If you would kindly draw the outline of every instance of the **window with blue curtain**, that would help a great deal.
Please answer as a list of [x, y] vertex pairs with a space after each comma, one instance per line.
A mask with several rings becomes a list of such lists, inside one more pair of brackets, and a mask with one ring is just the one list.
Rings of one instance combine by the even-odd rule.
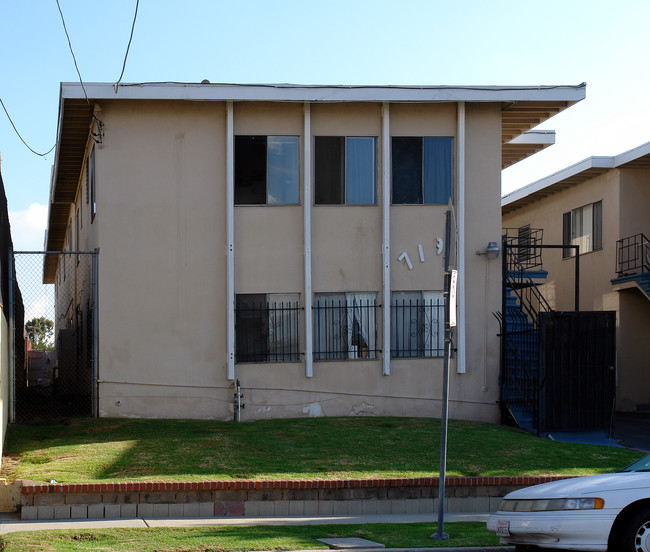
[[392, 137], [392, 204], [447, 204], [452, 194], [453, 162], [452, 137]]
[[315, 205], [376, 205], [376, 137], [360, 137], [316, 136], [314, 141], [315, 145], [314, 171], [315, 175]]

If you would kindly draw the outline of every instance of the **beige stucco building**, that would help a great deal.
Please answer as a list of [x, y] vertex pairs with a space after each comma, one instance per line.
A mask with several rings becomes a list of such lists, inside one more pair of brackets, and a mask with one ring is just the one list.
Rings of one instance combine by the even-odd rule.
[[[580, 310], [608, 310], [617, 312], [617, 338], [616, 407], [620, 412], [650, 407], [650, 268], [650, 217], [650, 142], [614, 157], [592, 157], [509, 194], [502, 199], [503, 227], [542, 229], [544, 244], [571, 244], [580, 246]], [[539, 287], [554, 310], [574, 310], [575, 257], [560, 250], [543, 250], [543, 268], [549, 272], [546, 282]]]
[[[102, 416], [232, 418], [234, 383], [239, 380], [244, 395], [242, 419], [320, 415], [391, 415], [440, 416], [442, 395], [445, 214], [451, 197], [457, 222], [458, 324], [451, 367], [450, 414], [456, 418], [498, 421], [499, 326], [491, 313], [500, 307], [501, 264], [480, 254], [501, 233], [500, 170], [549, 144], [516, 138], [584, 97], [585, 85], [560, 87], [358, 87], [207, 85], [195, 84], [84, 85], [62, 84], [56, 162], [53, 174], [46, 250], [99, 250], [97, 342], [95, 369], [97, 412]], [[48, 255], [43, 280], [57, 283], [65, 256]], [[75, 321], [57, 315], [60, 330]]]

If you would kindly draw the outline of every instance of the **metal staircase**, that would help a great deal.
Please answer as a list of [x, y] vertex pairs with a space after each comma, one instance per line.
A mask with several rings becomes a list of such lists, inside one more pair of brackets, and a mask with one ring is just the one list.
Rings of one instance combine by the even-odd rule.
[[538, 284], [545, 280], [547, 273], [541, 269], [541, 250], [536, 246], [541, 245], [542, 231], [527, 228], [525, 239], [521, 239], [521, 229], [517, 229], [517, 235], [513, 236], [510, 229], [506, 229], [503, 239], [503, 296], [502, 311], [496, 314], [501, 326], [501, 364], [500, 387], [502, 414], [505, 419], [510, 419], [521, 428], [537, 433], [539, 428], [539, 319], [540, 313], [553, 311], [539, 290]]

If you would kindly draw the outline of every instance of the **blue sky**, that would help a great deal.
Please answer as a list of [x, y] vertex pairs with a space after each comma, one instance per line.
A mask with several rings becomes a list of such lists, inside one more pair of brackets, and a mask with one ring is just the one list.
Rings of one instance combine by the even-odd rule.
[[[302, 84], [542, 85], [587, 83], [587, 99], [539, 127], [557, 130], [556, 145], [503, 172], [504, 193], [550, 174], [591, 155], [613, 155], [650, 141], [650, 73], [646, 69], [650, 48], [650, 3], [646, 0], [621, 0], [614, 2], [573, 0], [534, 2], [466, 0], [355, 0], [319, 2], [308, 0], [250, 0], [234, 2], [215, 0], [141, 0], [134, 34], [123, 82], [167, 81], [257, 83], [288, 82]], [[0, 21], [0, 95], [20, 133], [32, 148], [43, 153], [55, 143], [60, 82], [79, 82], [55, 0], [3, 0]], [[115, 82], [120, 75], [135, 9], [135, 0], [60, 0], [81, 75], [86, 82]], [[43, 158], [33, 155], [16, 135], [4, 113], [0, 111], [0, 154], [16, 249], [42, 249], [53, 153]]]

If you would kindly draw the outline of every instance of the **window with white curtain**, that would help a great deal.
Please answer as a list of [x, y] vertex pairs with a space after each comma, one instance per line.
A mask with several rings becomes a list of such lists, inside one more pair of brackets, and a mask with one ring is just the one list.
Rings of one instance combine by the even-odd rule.
[[251, 136], [237, 135], [235, 139], [234, 181], [236, 205], [290, 205], [299, 203], [300, 171], [300, 149], [298, 136]]
[[314, 360], [372, 359], [377, 357], [377, 294], [373, 292], [358, 292], [354, 293], [324, 293], [316, 294], [313, 307], [314, 315]]
[[[602, 249], [602, 200], [594, 203], [588, 204], [563, 214], [563, 245], [575, 245], [579, 246], [580, 254]], [[563, 252], [563, 258], [567, 258], [575, 256], [575, 249], [565, 249]]]
[[314, 161], [315, 205], [321, 205], [376, 205], [376, 137], [316, 136], [314, 140]]
[[391, 305], [391, 358], [415, 358], [438, 357], [444, 356], [444, 295], [442, 291], [393, 291]]

